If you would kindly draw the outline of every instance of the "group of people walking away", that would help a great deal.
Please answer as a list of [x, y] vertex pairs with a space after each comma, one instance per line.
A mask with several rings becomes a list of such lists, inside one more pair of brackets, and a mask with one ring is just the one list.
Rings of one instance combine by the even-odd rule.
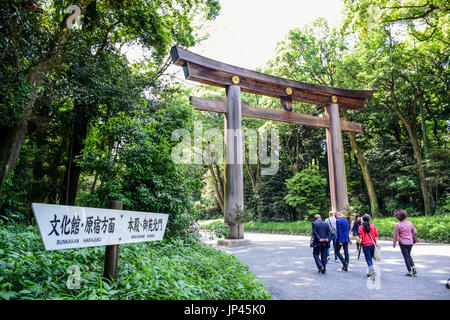
[[[380, 250], [377, 244], [378, 231], [374, 224], [370, 223], [371, 219], [369, 215], [365, 215], [357, 214], [354, 220], [350, 222], [343, 216], [341, 212], [330, 212], [327, 219], [323, 222], [319, 213], [314, 216], [315, 220], [312, 224], [312, 230], [311, 247], [313, 247], [313, 256], [319, 273], [326, 274], [326, 266], [330, 259], [330, 247], [333, 246], [335, 263], [340, 261], [343, 265], [341, 271], [348, 272], [350, 260], [349, 251], [349, 247], [352, 243], [350, 234], [355, 238], [358, 254], [358, 260], [362, 249], [368, 268], [367, 276], [374, 280], [376, 275], [373, 260], [380, 260]], [[407, 276], [413, 276], [418, 274], [411, 256], [411, 250], [413, 246], [417, 241], [416, 235], [417, 231], [412, 223], [406, 220], [408, 214], [403, 210], [397, 210], [394, 214], [398, 221], [395, 227], [393, 239], [393, 247], [395, 248], [398, 241], [408, 271]], [[344, 255], [341, 254], [341, 248], [343, 249]]]

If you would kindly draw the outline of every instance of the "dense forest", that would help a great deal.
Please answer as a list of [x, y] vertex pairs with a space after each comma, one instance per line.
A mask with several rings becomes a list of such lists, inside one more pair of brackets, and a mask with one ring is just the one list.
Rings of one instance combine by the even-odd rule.
[[[430, 2], [422, 6], [396, 6], [396, 1], [346, 1], [343, 25], [339, 28], [330, 28], [326, 20], [320, 19], [305, 27], [291, 30], [277, 46], [275, 56], [258, 71], [286, 78], [329, 86], [352, 89], [375, 89], [375, 94], [361, 111], [341, 110], [341, 118], [362, 123], [363, 134], [343, 133], [346, 171], [350, 204], [348, 210], [352, 214], [356, 212], [368, 213], [375, 217], [392, 216], [394, 209], [403, 208], [412, 216], [443, 214], [450, 212], [449, 183], [450, 171], [449, 134], [449, 49], [448, 8], [444, 3]], [[250, 164], [251, 152], [246, 148], [245, 169], [245, 204], [248, 217], [261, 221], [291, 221], [299, 219], [311, 219], [315, 213], [326, 214], [330, 208], [325, 130], [302, 126], [244, 118], [244, 127], [253, 128], [269, 127], [278, 129], [280, 142], [280, 171], [275, 175], [261, 175], [262, 163]], [[220, 166], [209, 166], [197, 208], [207, 216], [220, 216], [223, 209], [223, 176]], [[252, 106], [279, 109], [279, 100], [250, 94], [244, 94], [244, 100]], [[294, 102], [294, 112], [320, 115], [324, 112], [323, 107]], [[221, 116], [201, 114], [200, 119], [211, 127], [223, 127]], [[223, 93], [209, 87], [196, 95], [225, 97]]]
[[[66, 1], [21, 1], [13, 0], [0, 3], [0, 74], [2, 81], [0, 94], [0, 219], [7, 221], [32, 221], [30, 203], [35, 202], [96, 207], [107, 207], [110, 200], [122, 200], [124, 209], [170, 213], [167, 235], [174, 236], [186, 230], [194, 217], [221, 217], [223, 212], [223, 164], [176, 164], [171, 159], [172, 148], [178, 143], [171, 138], [174, 130], [185, 129], [194, 134], [195, 121], [201, 121], [203, 130], [214, 128], [223, 129], [223, 115], [196, 112], [190, 104], [189, 95], [225, 98], [225, 90], [204, 86], [189, 86], [167, 71], [170, 62], [169, 51], [171, 46], [192, 47], [205, 36], [201, 21], [212, 20], [220, 13], [220, 3], [214, 0], [170, 0], [78, 1], [80, 13], [74, 12]], [[324, 18], [304, 27], [291, 30], [278, 44], [272, 59], [257, 71], [295, 80], [348, 89], [375, 89], [363, 110], [341, 110], [343, 118], [362, 123], [363, 134], [343, 133], [347, 180], [351, 212], [369, 213], [375, 217], [390, 216], [394, 209], [403, 208], [412, 216], [447, 214], [450, 210], [450, 144], [449, 4], [442, 0], [418, 1], [372, 0], [345, 0], [342, 26], [331, 29]], [[260, 221], [286, 221], [309, 219], [316, 213], [326, 214], [330, 208], [325, 130], [317, 128], [243, 118], [244, 128], [275, 128], [279, 131], [280, 151], [279, 172], [274, 175], [261, 175], [260, 153], [256, 164], [249, 163], [249, 147], [245, 149], [244, 181], [244, 198], [246, 218]], [[279, 100], [243, 93], [243, 100], [252, 106], [279, 109]], [[324, 107], [294, 102], [294, 112], [321, 115]], [[127, 59], [123, 49], [133, 45], [141, 47], [145, 53], [141, 60], [133, 63]]]

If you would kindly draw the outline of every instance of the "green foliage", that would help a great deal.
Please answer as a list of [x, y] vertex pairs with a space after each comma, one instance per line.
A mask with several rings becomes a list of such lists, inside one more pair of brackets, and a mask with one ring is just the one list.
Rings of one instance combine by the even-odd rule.
[[[408, 220], [413, 223], [418, 232], [417, 237], [421, 239], [450, 243], [450, 216], [446, 215], [440, 215], [442, 216], [424, 217], [408, 217]], [[393, 235], [395, 224], [399, 221], [391, 216], [390, 218], [373, 219], [372, 223], [376, 226], [379, 232], [380, 236], [388, 237], [392, 237]], [[407, 211], [409, 216], [409, 211]]]
[[339, 31], [336, 28], [330, 29], [327, 22], [324, 18], [320, 18], [302, 28], [298, 28], [290, 30], [285, 40], [277, 43], [277, 54], [276, 58], [268, 63], [270, 72], [282, 76], [301, 81], [307, 81], [322, 85], [331, 86], [335, 86], [340, 79], [335, 79], [336, 70], [346, 47], [343, 37], [339, 35]]
[[291, 222], [258, 222], [254, 221], [245, 223], [244, 230], [251, 231], [255, 231], [270, 232], [278, 233], [301, 234], [311, 234], [312, 230], [311, 223], [312, 222], [303, 220]]
[[[17, 87], [9, 89], [4, 95], [5, 95], [2, 100], [5, 102], [0, 104], [0, 126], [6, 127], [10, 127], [14, 125], [19, 123], [22, 119], [21, 115], [31, 95], [31, 84], [22, 76], [18, 81]], [[4, 80], [5, 72], [0, 72], [0, 76], [1, 75]]]
[[[194, 45], [204, 34], [194, 21], [212, 20], [219, 14], [220, 4], [214, 0], [174, 1], [168, 0], [94, 1], [81, 10], [81, 17], [74, 27], [66, 30], [63, 22], [68, 4], [63, 1], [13, 1], [0, 2], [0, 46], [2, 50], [0, 68], [0, 76], [4, 85], [0, 88], [0, 165], [2, 174], [15, 167], [6, 162], [13, 150], [21, 150], [21, 168], [16, 168], [9, 186], [5, 185], [4, 178], [0, 175], [1, 215], [5, 212], [19, 212], [26, 215], [31, 201], [73, 204], [75, 196], [66, 201], [68, 191], [76, 195], [78, 186], [80, 199], [85, 201], [98, 186], [111, 192], [110, 196], [124, 196], [123, 192], [131, 192], [128, 186], [116, 185], [121, 182], [115, 175], [105, 176], [106, 166], [112, 166], [121, 146], [129, 136], [123, 130], [128, 130], [144, 119], [137, 120], [139, 112], [150, 112], [145, 121], [152, 121], [153, 111], [164, 108], [160, 105], [152, 110], [138, 109], [143, 104], [158, 104], [164, 94], [171, 94], [163, 74], [170, 62], [168, 58], [170, 46], [176, 44], [186, 47]], [[147, 140], [147, 145], [140, 146], [135, 134], [133, 151], [129, 148], [120, 154], [124, 163], [126, 157], [141, 152], [161, 152], [151, 145], [158, 142], [164, 153], [170, 146], [170, 136], [168, 141]], [[75, 173], [93, 150], [103, 155], [109, 153], [109, 160], [104, 157], [97, 163], [101, 168], [84, 166], [79, 173]], [[138, 44], [145, 51], [141, 60], [133, 64], [124, 55], [125, 49]], [[141, 185], [138, 192], [144, 201], [156, 203], [152, 193]], [[180, 204], [170, 199], [169, 189], [161, 193], [179, 211]], [[21, 130], [26, 136], [23, 142], [13, 140], [14, 134]], [[160, 160], [156, 156], [151, 159], [140, 156], [146, 166], [152, 160]], [[95, 200], [93, 194], [90, 202], [98, 205], [108, 199]], [[164, 129], [163, 125], [154, 127], [154, 136]], [[143, 203], [135, 204], [124, 202], [134, 208]], [[74, 141], [79, 145], [72, 154]], [[121, 127], [122, 131], [113, 129], [115, 124]], [[28, 128], [18, 127], [23, 123], [28, 124]], [[133, 170], [133, 174], [139, 169], [134, 165]], [[141, 170], [140, 177], [147, 172]], [[9, 187], [19, 185], [21, 189]], [[161, 165], [161, 169], [171, 169]], [[173, 125], [166, 128], [172, 130]]]
[[378, 25], [401, 25], [419, 41], [437, 40], [447, 44], [450, 36], [448, 24], [449, 20], [448, 13], [448, 3], [444, 0], [419, 1], [415, 0], [406, 0], [402, 1], [394, 0], [344, 0], [345, 6], [344, 11], [346, 19], [345, 24], [351, 26], [352, 30], [358, 32], [363, 40], [370, 30]]
[[207, 230], [211, 233], [212, 237], [221, 238], [225, 238], [229, 235], [230, 230], [229, 226], [225, 223], [224, 222], [222, 218], [221, 219], [217, 219], [202, 221], [199, 227], [203, 230]]
[[228, 217], [229, 221], [235, 224], [239, 224], [252, 220], [253, 214], [254, 213], [250, 210], [246, 209], [241, 209], [240, 207], [236, 206], [237, 207], [233, 210], [233, 214]]
[[[433, 166], [426, 168], [426, 158], [431, 155], [430, 149], [438, 148], [437, 154], [443, 155], [448, 154], [448, 139], [440, 140], [446, 136], [445, 130], [441, 131], [438, 119], [448, 118], [448, 112], [442, 109], [448, 107], [448, 90], [443, 90], [448, 80], [448, 51], [441, 41], [435, 38], [428, 41], [418, 41], [413, 32], [404, 29], [403, 21], [378, 21], [366, 30], [364, 23], [372, 19], [384, 19], [392, 13], [389, 9], [384, 16], [369, 15], [365, 17], [362, 13], [380, 9], [381, 1], [347, 1], [347, 9], [355, 14], [347, 18], [357, 21], [353, 27], [363, 36], [353, 49], [347, 66], [340, 76], [348, 86], [352, 84], [359, 84], [376, 89], [373, 98], [368, 101], [367, 114], [361, 114], [366, 134], [361, 139], [365, 147], [369, 149], [367, 157], [373, 168], [374, 178], [378, 193], [385, 204], [394, 194], [402, 204], [414, 207], [416, 211], [432, 214], [433, 203], [438, 202], [439, 193], [431, 187], [431, 183], [441, 184]], [[443, 172], [444, 165], [440, 163], [438, 171]], [[388, 7], [394, 3], [387, 1], [383, 3]], [[443, 76], [430, 77], [431, 74], [439, 74]], [[442, 185], [443, 189], [447, 189], [449, 184]], [[389, 191], [386, 186], [395, 189]]]
[[280, 171], [275, 175], [263, 176], [256, 188], [256, 201], [258, 217], [260, 222], [275, 221], [284, 221], [289, 220], [289, 215], [290, 209], [288, 205], [284, 200], [284, 198], [288, 192], [284, 180], [289, 177], [289, 175], [284, 168], [280, 168]]
[[[124, 209], [140, 211], [169, 213], [168, 228], [166, 232], [168, 237], [181, 235], [189, 226], [192, 216], [193, 203], [191, 199], [191, 194], [200, 187], [200, 182], [197, 177], [197, 169], [174, 163], [171, 158], [171, 151], [176, 142], [171, 141], [172, 130], [184, 128], [190, 130], [192, 125], [192, 109], [182, 101], [171, 99], [165, 103], [144, 105], [134, 111], [134, 117], [119, 117], [110, 118], [108, 126], [99, 126], [95, 136], [89, 139], [85, 151], [82, 166], [88, 172], [96, 172], [101, 183], [95, 190], [91, 191], [80, 198], [80, 204], [95, 207], [106, 207], [111, 199], [123, 200]], [[97, 141], [101, 140], [103, 136], [113, 136], [119, 145], [114, 156], [98, 147]]]
[[436, 214], [439, 215], [450, 215], [450, 196], [448, 193], [445, 198], [443, 197], [442, 196], [441, 202], [436, 210]]
[[[44, 251], [38, 230], [35, 226], [9, 225], [0, 224], [0, 299], [63, 299], [142, 300], [203, 299], [219, 300], [242, 299], [271, 299], [270, 295], [259, 280], [249, 272], [248, 266], [241, 263], [233, 256], [212, 248], [198, 241], [180, 240], [121, 245], [119, 260], [119, 272], [117, 282], [108, 283], [102, 280], [104, 247], [50, 251]], [[66, 269], [72, 265], [79, 266], [81, 273], [80, 289], [68, 289], [66, 283], [70, 274]]]
[[289, 191], [288, 195], [285, 198], [286, 202], [290, 205], [298, 208], [300, 214], [303, 218], [311, 220], [315, 214], [319, 213], [327, 212], [328, 205], [328, 201], [325, 190], [327, 185], [326, 179], [320, 174], [317, 166], [312, 165], [312, 166], [297, 173], [293, 178], [286, 180], [286, 185]]

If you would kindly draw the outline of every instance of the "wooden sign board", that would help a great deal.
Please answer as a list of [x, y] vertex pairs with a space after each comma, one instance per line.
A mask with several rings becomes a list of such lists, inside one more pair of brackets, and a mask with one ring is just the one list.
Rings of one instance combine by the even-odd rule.
[[162, 240], [168, 220], [168, 214], [95, 208], [46, 204], [32, 203], [32, 209], [40, 230], [41, 236], [46, 250], [55, 250], [99, 246], [117, 245], [120, 244]]

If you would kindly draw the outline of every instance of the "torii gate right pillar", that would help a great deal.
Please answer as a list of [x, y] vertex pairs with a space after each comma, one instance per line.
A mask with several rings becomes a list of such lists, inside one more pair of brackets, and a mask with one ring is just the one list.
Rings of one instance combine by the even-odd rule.
[[333, 102], [327, 107], [325, 107], [325, 115], [329, 117], [330, 125], [326, 130], [327, 151], [328, 155], [329, 180], [330, 188], [331, 206], [333, 212], [340, 211], [344, 211], [348, 205], [348, 199], [346, 178], [344, 156], [339, 115], [339, 109], [336, 97], [332, 97]]

